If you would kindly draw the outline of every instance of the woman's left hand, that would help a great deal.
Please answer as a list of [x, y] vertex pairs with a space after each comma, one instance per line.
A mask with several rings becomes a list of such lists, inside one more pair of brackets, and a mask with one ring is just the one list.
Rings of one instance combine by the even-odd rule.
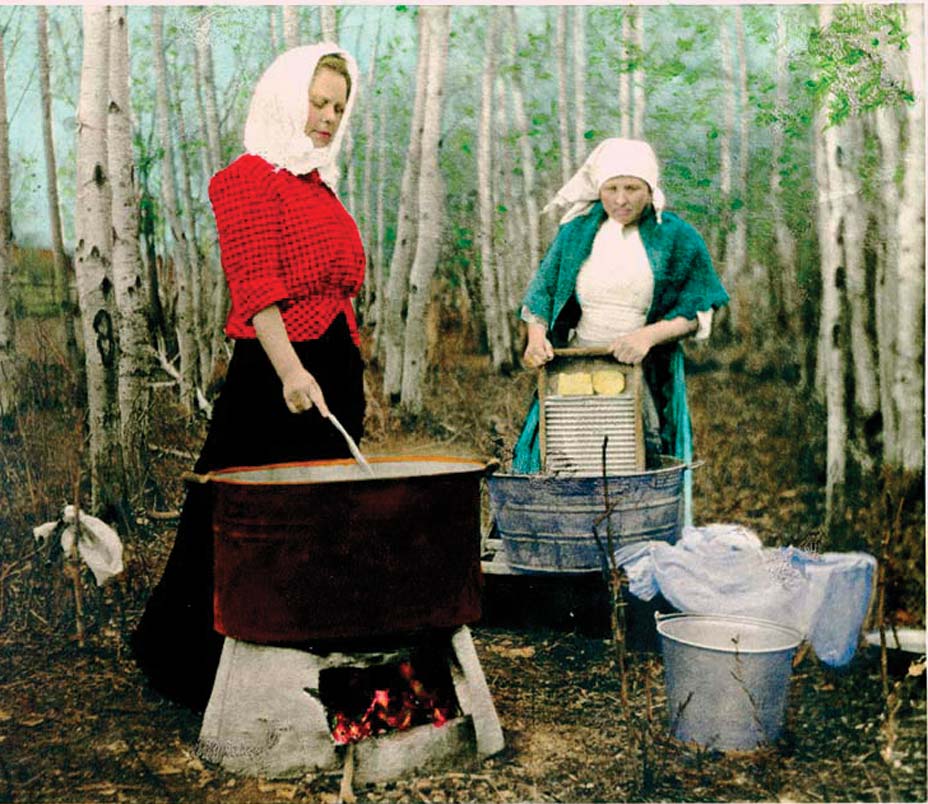
[[617, 338], [609, 345], [615, 360], [627, 364], [638, 364], [644, 359], [654, 344], [650, 334], [644, 327]]

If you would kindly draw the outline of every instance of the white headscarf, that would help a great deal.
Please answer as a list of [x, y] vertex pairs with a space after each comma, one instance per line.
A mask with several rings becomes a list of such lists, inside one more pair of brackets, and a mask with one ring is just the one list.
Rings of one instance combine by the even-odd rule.
[[558, 206], [570, 206], [561, 220], [562, 224], [588, 211], [599, 197], [602, 184], [616, 176], [631, 176], [645, 181], [650, 186], [657, 222], [661, 223], [661, 214], [666, 204], [665, 196], [659, 186], [659, 168], [656, 156], [650, 145], [644, 141], [621, 138], [611, 138], [603, 141], [591, 152], [584, 163], [569, 181], [560, 189], [541, 212], [546, 213]]
[[[244, 145], [247, 152], [260, 156], [278, 168], [284, 168], [297, 176], [318, 169], [322, 179], [333, 189], [337, 187], [339, 172], [336, 160], [359, 89], [357, 65], [352, 57], [335, 43], [322, 42], [317, 44], [290, 49], [277, 57], [260, 78], [254, 90], [244, 131]], [[340, 125], [331, 143], [323, 148], [317, 148], [305, 133], [309, 104], [309, 88], [320, 58], [330, 54], [337, 54], [345, 60], [351, 80], [351, 89]]]

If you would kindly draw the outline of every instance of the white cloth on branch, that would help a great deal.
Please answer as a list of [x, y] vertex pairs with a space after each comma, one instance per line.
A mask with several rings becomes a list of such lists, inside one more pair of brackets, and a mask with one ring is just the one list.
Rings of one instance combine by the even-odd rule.
[[[78, 555], [91, 570], [94, 575], [97, 585], [101, 586], [112, 577], [122, 572], [124, 568], [122, 559], [123, 547], [120, 539], [115, 530], [101, 520], [82, 511], [79, 518], [80, 534], [77, 540]], [[65, 526], [61, 532], [61, 547], [67, 558], [71, 555], [75, 540], [75, 507], [67, 504], [60, 520], [43, 524], [33, 529], [34, 538], [41, 544], [45, 544], [60, 524]]]

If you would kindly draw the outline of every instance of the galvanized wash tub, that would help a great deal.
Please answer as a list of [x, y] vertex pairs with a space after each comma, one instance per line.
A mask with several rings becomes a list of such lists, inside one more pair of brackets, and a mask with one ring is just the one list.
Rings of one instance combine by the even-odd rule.
[[749, 750], [775, 741], [781, 733], [787, 700], [793, 655], [802, 638], [797, 630], [770, 621], [726, 615], [687, 614], [655, 615], [664, 660], [667, 697], [671, 731], [680, 740], [719, 750]]
[[377, 637], [433, 628], [449, 628], [476, 621], [480, 616], [480, 484], [487, 466], [480, 462], [447, 457], [370, 458], [372, 476], [349, 459], [216, 471], [205, 477], [212, 485], [214, 547], [214, 620], [216, 630], [227, 636], [258, 643]]
[[[606, 511], [602, 478], [501, 474], [487, 476], [492, 516], [505, 550], [507, 564], [518, 570], [551, 573], [575, 573], [597, 571], [602, 567], [603, 555], [597, 543], [594, 525]], [[675, 542], [681, 527], [681, 496], [685, 463], [664, 455], [661, 469], [607, 477], [609, 497], [613, 509], [610, 518], [615, 547], [647, 539]], [[605, 545], [606, 524], [604, 520], [598, 527], [598, 532]]]

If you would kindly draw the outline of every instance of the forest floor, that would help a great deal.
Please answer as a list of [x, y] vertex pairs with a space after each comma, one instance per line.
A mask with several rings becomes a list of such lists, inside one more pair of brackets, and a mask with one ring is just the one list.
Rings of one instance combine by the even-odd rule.
[[[505, 751], [475, 766], [357, 788], [358, 800], [374, 802], [637, 801], [924, 801], [926, 797], [926, 725], [925, 674], [908, 674], [908, 661], [890, 667], [890, 701], [884, 697], [877, 651], [864, 649], [841, 671], [826, 668], [809, 651], [793, 670], [784, 733], [775, 744], [738, 756], [683, 745], [669, 736], [661, 662], [652, 645], [647, 612], [631, 610], [633, 630], [643, 635], [628, 658], [629, 707], [625, 711], [599, 581], [487, 577], [484, 619], [471, 629], [505, 735]], [[150, 692], [128, 654], [125, 641], [170, 550], [175, 520], [141, 516], [138, 534], [126, 540], [125, 573], [109, 587], [84, 586], [85, 645], [76, 644], [70, 589], [60, 574], [60, 559], [34, 548], [29, 530], [69, 497], [69, 447], [75, 427], [66, 407], [39, 403], [63, 383], [53, 373], [34, 378], [35, 404], [16, 430], [3, 432], [0, 447], [1, 504], [18, 510], [0, 514], [0, 802], [337, 802], [340, 774], [315, 774], [284, 782], [236, 776], [201, 761], [195, 751], [201, 717]], [[822, 423], [794, 383], [774, 372], [725, 355], [693, 364], [690, 390], [698, 457], [706, 463], [695, 473], [696, 522], [736, 522], [753, 528], [766, 543], [878, 552], [882, 528], [895, 527], [886, 610], [897, 624], [924, 624], [924, 503], [920, 493], [901, 506], [879, 492], [853, 500], [841, 545], [822, 544]], [[492, 379], [482, 357], [451, 360], [430, 381], [426, 413], [415, 420], [398, 418], [371, 394], [364, 448], [371, 454], [425, 453], [504, 458], [515, 437], [534, 380], [527, 372]], [[166, 403], [156, 406], [155, 507], [168, 512], [181, 504], [180, 472], [190, 467], [203, 427], [185, 425]], [[887, 506], [901, 514], [887, 525]]]

